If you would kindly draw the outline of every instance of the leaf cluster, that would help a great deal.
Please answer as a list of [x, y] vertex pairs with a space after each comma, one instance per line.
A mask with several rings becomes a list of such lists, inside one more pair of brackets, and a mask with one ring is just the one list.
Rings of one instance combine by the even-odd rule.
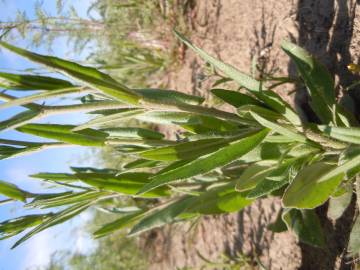
[[[259, 81], [216, 59], [194, 45], [179, 33], [175, 32], [177, 37], [227, 78], [238, 83], [244, 91], [236, 91], [218, 88], [211, 90], [212, 94], [234, 108], [234, 113], [203, 105], [203, 98], [170, 90], [130, 88], [97, 69], [50, 56], [40, 55], [0, 41], [1, 46], [36, 63], [43, 65], [68, 77], [69, 81], [27, 74], [0, 74], [2, 87], [15, 91], [36, 90], [40, 92], [18, 99], [5, 93], [1, 96], [6, 102], [1, 107], [22, 106], [27, 110], [0, 123], [2, 129], [15, 128], [20, 132], [55, 141], [38, 143], [1, 139], [1, 158], [7, 158], [45, 148], [74, 145], [93, 147], [111, 147], [112, 151], [126, 154], [130, 161], [118, 169], [72, 168], [72, 173], [58, 173], [44, 172], [36, 174], [31, 177], [61, 185], [69, 191], [52, 194], [32, 194], [6, 182], [0, 183], [0, 193], [11, 199], [26, 202], [25, 206], [38, 209], [54, 208], [58, 212], [45, 214], [40, 217], [26, 216], [1, 223], [0, 230], [5, 236], [12, 236], [32, 226], [32, 229], [16, 242], [15, 247], [43, 230], [66, 221], [89, 208], [119, 197], [133, 198], [139, 205], [130, 209], [118, 209], [119, 219], [105, 225], [94, 232], [95, 237], [102, 237], [122, 228], [131, 227], [129, 235], [137, 235], [150, 229], [174, 222], [190, 220], [205, 215], [220, 214], [239, 211], [257, 199], [269, 196], [281, 197], [283, 208], [276, 222], [270, 226], [273, 231], [293, 230], [302, 242], [319, 247], [326, 247], [326, 240], [321, 223], [314, 209], [330, 200], [329, 216], [335, 219], [340, 217], [350, 202], [360, 168], [360, 130], [356, 118], [336, 100], [333, 79], [325, 68], [306, 51], [292, 43], [284, 42], [282, 48], [296, 64], [299, 74], [307, 88], [311, 99], [311, 105], [320, 122], [310, 122], [303, 119], [275, 92], [271, 90], [273, 85], [281, 86], [278, 81]], [[53, 114], [67, 113], [72, 111], [87, 112], [96, 116], [91, 120], [78, 126], [34, 123], [38, 118]], [[136, 119], [143, 122], [174, 126], [183, 130], [176, 140], [170, 140], [157, 131], [136, 126], [126, 127], [123, 119]], [[44, 106], [37, 101], [69, 94], [69, 89], [92, 91], [83, 96], [80, 103], [62, 106]], [[357, 233], [359, 221], [356, 221], [350, 239], [349, 251], [355, 255], [359, 250]]]

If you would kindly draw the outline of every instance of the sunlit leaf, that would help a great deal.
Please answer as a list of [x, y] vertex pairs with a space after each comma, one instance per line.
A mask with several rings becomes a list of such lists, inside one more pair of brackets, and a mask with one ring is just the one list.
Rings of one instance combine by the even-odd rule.
[[336, 168], [334, 165], [323, 162], [317, 162], [305, 168], [299, 172], [295, 178], [290, 184], [286, 190], [282, 200], [285, 207], [298, 208], [314, 208], [324, 203], [329, 197], [336, 189], [342, 180], [344, 176], [343, 174], [336, 174], [329, 177], [326, 177], [327, 181], [321, 182], [321, 179]]
[[70, 77], [88, 86], [98, 90], [121, 101], [132, 104], [137, 104], [140, 98], [140, 96], [126, 87], [118, 83], [108, 75], [101, 72], [94, 68], [80, 65], [76, 63], [64, 60], [60, 58], [38, 54], [22, 49], [1, 41], [0, 45], [5, 48], [34, 62], [36, 62], [61, 72]]
[[28, 193], [21, 189], [16, 186], [16, 185], [3, 181], [0, 180], [0, 194], [1, 194], [7, 197], [24, 202], [26, 201], [27, 195]]
[[305, 50], [290, 42], [284, 41], [282, 45], [283, 50], [289, 55], [294, 62], [309, 91], [311, 98], [311, 107], [319, 118], [326, 124], [333, 121], [333, 114], [332, 109], [335, 102], [335, 95], [334, 82], [330, 74], [322, 64], [321, 64]]
[[206, 156], [204, 156], [191, 162], [186, 164], [183, 166], [161, 174], [158, 174], [151, 178], [152, 181], [144, 186], [139, 192], [140, 194], [153, 189], [159, 186], [167, 184], [177, 180], [184, 179], [201, 174], [208, 172], [218, 167], [225, 165], [238, 158], [244, 155], [253, 149], [265, 138], [269, 131], [265, 129], [258, 132], [245, 138], [240, 139], [236, 141], [232, 142], [228, 145]]
[[47, 219], [42, 223], [26, 234], [15, 243], [12, 248], [16, 247], [25, 241], [29, 239], [38, 233], [53, 226], [60, 224], [76, 216], [85, 210], [92, 204], [95, 203], [92, 201], [85, 201], [87, 202], [82, 202], [74, 205], [59, 212]]
[[108, 135], [106, 133], [94, 130], [88, 129], [83, 130], [76, 132], [72, 132], [75, 126], [69, 125], [47, 124], [27, 124], [16, 129], [21, 132], [34, 135], [45, 138], [57, 140], [63, 142], [69, 143], [77, 145], [88, 146], [100, 146], [104, 145], [105, 140]]
[[132, 228], [129, 235], [135, 235], [163, 225], [168, 224], [175, 221], [176, 217], [180, 215], [185, 209], [189, 207], [192, 202], [193, 202], [191, 197], [185, 197], [157, 211], [155, 211], [147, 215], [136, 224]]
[[74, 85], [68, 81], [56, 78], [43, 76], [39, 76], [23, 74], [16, 74], [10, 73], [0, 72], [0, 87], [13, 90], [54, 90], [73, 87]]

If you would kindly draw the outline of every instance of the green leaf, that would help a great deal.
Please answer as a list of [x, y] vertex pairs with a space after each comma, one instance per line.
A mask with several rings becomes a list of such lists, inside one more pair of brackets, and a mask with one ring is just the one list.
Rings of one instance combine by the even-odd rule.
[[85, 167], [72, 167], [74, 166], [70, 167], [71, 170], [76, 173], [97, 173], [114, 174], [118, 174], [120, 171], [116, 169], [104, 168]]
[[340, 127], [328, 126], [318, 126], [319, 130], [320, 130], [330, 137], [341, 141], [356, 144], [360, 144], [360, 128], [353, 127], [349, 128]]
[[103, 226], [98, 230], [94, 232], [94, 237], [99, 238], [105, 236], [115, 231], [123, 228], [130, 225], [138, 220], [143, 216], [144, 212], [145, 211], [137, 211], [137, 212], [130, 214], [124, 216], [112, 222], [108, 223]]
[[291, 130], [273, 122], [269, 121], [258, 114], [254, 112], [250, 112], [253, 118], [263, 126], [273, 130], [273, 131], [290, 138], [290, 139], [303, 143], [309, 142], [308, 141], [304, 135], [294, 132]]
[[305, 168], [299, 172], [295, 178], [291, 183], [284, 193], [282, 201], [285, 207], [298, 208], [300, 209], [305, 208], [314, 208], [324, 203], [335, 190], [343, 179], [344, 174], [337, 174], [325, 179], [328, 181], [322, 182], [320, 181], [323, 177], [336, 168], [336, 166], [323, 162], [317, 162]]
[[5, 131], [3, 130], [11, 129], [24, 125], [31, 120], [37, 117], [40, 113], [39, 111], [27, 110], [22, 112], [21, 112], [10, 118], [6, 120], [0, 122], [0, 131]]
[[280, 210], [275, 221], [267, 226], [267, 228], [271, 231], [275, 233], [278, 233], [283, 232], [288, 230], [286, 223], [285, 223], [282, 218], [283, 210], [284, 209], [280, 209]]
[[327, 124], [333, 120], [333, 116], [332, 107], [336, 104], [335, 95], [334, 82], [330, 74], [322, 64], [321, 64], [305, 50], [290, 42], [284, 41], [282, 45], [283, 50], [288, 54], [295, 63], [299, 72], [305, 83], [310, 93], [311, 99], [311, 106], [312, 108], [323, 123]]
[[214, 131], [225, 131], [237, 129], [237, 125], [214, 117], [192, 113], [175, 111], [151, 111], [140, 115], [136, 117], [137, 120], [159, 124], [170, 125], [168, 124], [179, 125], [188, 130], [195, 132]]
[[252, 199], [253, 199], [266, 195], [283, 187], [288, 183], [288, 179], [285, 179], [281, 181], [274, 181], [266, 179], [257, 184], [255, 188], [251, 190], [247, 196], [247, 198]]
[[74, 85], [68, 81], [56, 78], [43, 76], [38, 76], [23, 74], [16, 74], [0, 72], [0, 87], [13, 90], [54, 90], [73, 87]]
[[[149, 178], [151, 174], [145, 173], [134, 172], [132, 173], [124, 173], [114, 176], [116, 175], [101, 173], [77, 173], [76, 177], [83, 182], [89, 185], [97, 188], [103, 190], [118, 192], [123, 194], [134, 195], [147, 183]], [[147, 192], [140, 197], [148, 198], [156, 198], [166, 196], [168, 195], [167, 188], [158, 188], [152, 191]]]
[[188, 163], [181, 167], [176, 168], [172, 170], [159, 174], [158, 174], [151, 178], [152, 181], [144, 186], [139, 192], [140, 195], [145, 192], [180, 179], [186, 179], [190, 177], [205, 173], [222, 166], [227, 164], [239, 158], [247, 153], [256, 147], [265, 138], [269, 131], [265, 129], [254, 134], [249, 136], [230, 143], [230, 144], [206, 156], [199, 158]]
[[255, 113], [266, 119], [273, 121], [281, 120], [282, 116], [281, 115], [266, 108], [265, 108], [255, 105], [249, 104], [251, 105], [244, 105], [238, 108], [237, 110], [240, 117], [250, 119], [255, 119], [251, 116], [251, 112]]
[[149, 150], [139, 153], [140, 157], [151, 160], [164, 161], [171, 161], [188, 159], [192, 159], [215, 151], [224, 146], [228, 144], [229, 140], [217, 139], [205, 139], [201, 140], [179, 143], [172, 146], [167, 146], [153, 149]]
[[0, 180], [0, 194], [1, 194], [7, 197], [24, 202], [26, 201], [27, 196], [27, 192], [24, 191], [17, 187], [16, 185], [3, 181]]
[[15, 106], [19, 106], [33, 102], [39, 100], [43, 100], [51, 98], [58, 97], [65, 95], [81, 92], [81, 88], [73, 87], [75, 88], [71, 88], [57, 89], [52, 91], [36, 93], [36, 94], [19, 98], [0, 104], [0, 109], [3, 109]]
[[100, 116], [91, 120], [84, 124], [74, 127], [73, 131], [83, 130], [84, 129], [94, 127], [102, 127], [110, 125], [114, 126], [117, 122], [120, 122], [133, 117], [143, 114], [145, 111], [144, 109], [132, 108], [126, 108], [124, 109], [117, 109], [115, 113], [112, 113], [108, 115]]
[[360, 166], [359, 168], [360, 162], [360, 155], [358, 152], [358, 155], [347, 160], [346, 160], [341, 164], [340, 164], [331, 170], [330, 170], [317, 181], [320, 183], [330, 181], [335, 177], [339, 177], [344, 178], [347, 172], [352, 170], [352, 169], [356, 168], [356, 172], [353, 171], [351, 172], [357, 174], [360, 170]]
[[218, 187], [213, 188], [203, 193], [199, 196], [195, 197], [191, 205], [186, 211], [187, 213], [210, 214], [217, 214], [234, 212], [239, 211], [253, 202], [253, 200], [246, 198], [248, 192], [239, 192], [235, 191], [235, 183], [234, 182]]
[[273, 110], [284, 116], [289, 122], [296, 126], [300, 126], [301, 124], [301, 120], [297, 113], [295, 113], [288, 103], [283, 100], [277, 93], [270, 91], [262, 91], [260, 92], [253, 92], [254, 95], [265, 104]]
[[137, 159], [137, 160], [130, 162], [124, 165], [123, 168], [128, 169], [146, 168], [151, 168], [156, 166], [160, 164], [160, 162], [158, 161], [143, 159]]
[[193, 197], [186, 197], [172, 203], [164, 208], [146, 215], [146, 216], [135, 225], [134, 225], [129, 234], [130, 235], [136, 235], [141, 233], [152, 229], [158, 227], [174, 222], [179, 215], [188, 208], [193, 201]]
[[36, 234], [46, 229], [64, 222], [72, 218], [73, 217], [78, 215], [85, 210], [92, 204], [95, 202], [91, 201], [85, 201], [87, 202], [82, 202], [74, 205], [59, 212], [55, 214], [51, 217], [47, 219], [42, 223], [29, 232], [16, 242], [12, 247], [12, 249], [16, 247]]
[[348, 251], [350, 256], [355, 256], [359, 254], [360, 252], [360, 216], [358, 216], [355, 221], [352, 228], [349, 239], [348, 247]]
[[256, 163], [247, 167], [236, 182], [236, 187], [235, 187], [237, 191], [243, 191], [251, 189], [261, 182], [272, 172], [273, 168], [273, 166], [257, 164]]
[[247, 89], [253, 93], [257, 98], [278, 112], [284, 115], [289, 121], [295, 125], [300, 125], [301, 123], [300, 119], [287, 104], [282, 100], [280, 96], [273, 92], [267, 91], [265, 86], [260, 82], [239, 71], [232, 66], [224, 63], [216, 59], [194, 45], [187, 39], [182, 35], [179, 32], [175, 31], [176, 36], [184, 43], [190, 48], [194, 51], [206, 61], [224, 73], [228, 77], [234, 80], [241, 86]]
[[67, 173], [57, 173], [41, 172], [43, 173], [39, 173], [30, 175], [30, 177], [35, 178], [47, 180], [52, 181], [70, 182], [77, 181], [78, 179], [75, 175]]
[[206, 61], [224, 73], [228, 77], [232, 79], [238, 83], [242, 86], [252, 91], [259, 91], [264, 90], [260, 82], [239, 71], [231, 65], [224, 63], [211, 56], [201, 49], [194, 45], [186, 38], [181, 34], [175, 30], [174, 31], [177, 37], [185, 44], [194, 51]]
[[227, 103], [237, 108], [242, 106], [244, 105], [248, 105], [250, 104], [259, 106], [263, 106], [265, 105], [256, 99], [248, 95], [239, 92], [222, 89], [211, 89], [212, 94], [221, 99]]
[[140, 96], [126, 87], [118, 83], [108, 75], [99, 71], [94, 68], [80, 65], [76, 63], [64, 60], [56, 57], [41, 55], [16, 47], [4, 42], [0, 42], [1, 46], [17, 54], [34, 62], [36, 62], [61, 72], [70, 77], [88, 86], [98, 90], [108, 95], [126, 103], [133, 104], [138, 104]]
[[204, 102], [204, 98], [202, 97], [191, 95], [176, 91], [171, 90], [153, 89], [134, 89], [134, 91], [150, 101], [161, 104], [179, 104], [183, 103], [193, 105], [199, 105]]
[[328, 211], [327, 212], [327, 216], [333, 220], [335, 220], [341, 217], [351, 202], [353, 192], [351, 191], [353, 190], [348, 190], [343, 194], [339, 196], [330, 198], [329, 203]]
[[45, 144], [41, 144], [37, 145], [24, 147], [16, 147], [5, 145], [0, 145], [0, 159], [4, 159], [16, 157], [32, 153], [38, 151], [42, 150], [42, 149], [46, 148], [47, 145]]
[[164, 138], [164, 134], [148, 129], [141, 128], [125, 127], [116, 127], [112, 128], [108, 128], [102, 129], [100, 130], [107, 133], [111, 136], [115, 136], [131, 138], [137, 138], [156, 139], [160, 139]]
[[4, 240], [5, 239], [16, 235], [31, 227], [37, 226], [38, 225], [44, 221], [49, 217], [52, 215], [50, 214], [46, 214], [42, 215], [29, 215], [23, 216], [5, 221], [0, 223], [0, 240]]
[[284, 211], [282, 217], [288, 228], [289, 229], [293, 230], [301, 242], [317, 247], [324, 248], [326, 243], [325, 238], [318, 216], [314, 210], [305, 210], [289, 209]]
[[47, 124], [27, 124], [16, 129], [21, 132], [59, 141], [67, 143], [85, 146], [103, 146], [106, 138], [108, 136], [106, 133], [94, 130], [88, 129], [76, 132], [72, 132], [75, 126], [69, 125]]
[[56, 196], [54, 194], [49, 198], [41, 196], [35, 196], [34, 200], [31, 203], [27, 204], [27, 207], [40, 208], [49, 208], [62, 206], [71, 204], [78, 203], [85, 201], [95, 200], [103, 196], [109, 195], [109, 193], [107, 192], [89, 191], [83, 191], [85, 192], [71, 193], [64, 193], [66, 194], [61, 193]]

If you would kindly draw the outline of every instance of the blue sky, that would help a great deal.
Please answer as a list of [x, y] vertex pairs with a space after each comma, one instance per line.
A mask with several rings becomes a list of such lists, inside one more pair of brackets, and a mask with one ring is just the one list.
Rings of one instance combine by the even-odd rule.
[[[77, 218], [64, 224], [42, 232], [14, 250], [10, 250], [10, 248], [16, 238], [0, 241], [0, 270], [22, 270], [45, 264], [49, 261], [50, 256], [55, 250], [55, 246], [59, 249], [73, 249], [83, 252], [87, 252], [93, 245], [89, 235], [80, 230], [74, 230], [74, 228], [78, 228], [90, 218], [90, 214], [85, 212]], [[88, 148], [75, 148], [57, 149], [53, 149], [18, 158], [0, 161], [0, 179], [11, 182], [26, 190], [33, 191], [37, 190], [41, 187], [39, 182], [26, 176], [35, 172], [46, 171], [51, 171], [55, 172], [68, 171], [69, 163], [73, 166], [84, 166], [93, 164]], [[7, 21], [18, 9], [26, 10], [28, 16], [32, 16], [33, 6], [36, 1], [30, 0], [9, 0], [4, 3], [0, 1], [0, 21]], [[35, 66], [31, 63], [8, 52], [2, 50], [0, 53], [0, 69], [23, 69]], [[25, 214], [20, 203], [4, 205], [0, 207], [0, 221]], [[86, 51], [81, 55], [69, 55], [66, 40], [60, 38], [54, 45], [53, 50], [57, 56], [82, 60], [86, 55]], [[66, 1], [75, 6], [80, 16], [86, 16], [87, 7], [91, 4], [92, 0], [82, 0], [70, 1]], [[74, 124], [84, 121], [85, 116], [77, 114], [66, 118], [59, 116], [46, 119], [45, 122], [64, 122], [68, 119], [72, 119]], [[24, 138], [24, 136], [14, 131], [8, 131], [4, 133], [0, 133], [0, 138], [17, 139]], [[19, 109], [8, 109], [0, 112], [0, 121], [19, 111]], [[50, 11], [56, 11], [56, 0], [45, 0], [43, 2], [46, 9]], [[46, 53], [42, 47], [35, 51], [42, 53]], [[22, 41], [14, 45], [23, 46]], [[27, 215], [33, 212], [26, 212]], [[84, 157], [89, 157], [84, 161]]]

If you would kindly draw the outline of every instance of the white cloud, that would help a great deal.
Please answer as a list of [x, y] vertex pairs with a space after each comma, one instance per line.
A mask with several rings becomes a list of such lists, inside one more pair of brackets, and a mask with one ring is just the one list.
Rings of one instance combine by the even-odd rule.
[[42, 232], [37, 235], [30, 241], [25, 244], [24, 247], [26, 249], [24, 252], [26, 255], [22, 262], [23, 264], [21, 269], [28, 269], [32, 267], [39, 266], [45, 266], [49, 263], [51, 255], [54, 251], [53, 246], [54, 245], [53, 240], [53, 233], [48, 230]]

